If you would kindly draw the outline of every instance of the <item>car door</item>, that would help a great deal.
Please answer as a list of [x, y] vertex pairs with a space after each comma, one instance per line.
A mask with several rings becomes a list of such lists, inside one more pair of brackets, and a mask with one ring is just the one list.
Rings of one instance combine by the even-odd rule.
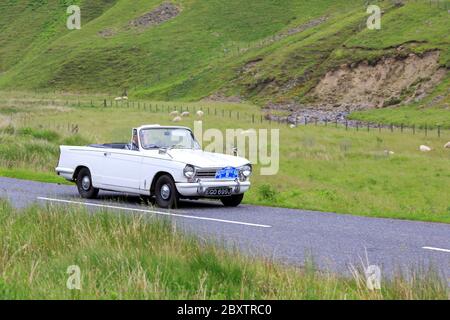
[[104, 154], [105, 158], [103, 172], [105, 172], [103, 182], [106, 188], [110, 188], [114, 190], [134, 192], [139, 192], [141, 177], [142, 154], [139, 150], [109, 149]]

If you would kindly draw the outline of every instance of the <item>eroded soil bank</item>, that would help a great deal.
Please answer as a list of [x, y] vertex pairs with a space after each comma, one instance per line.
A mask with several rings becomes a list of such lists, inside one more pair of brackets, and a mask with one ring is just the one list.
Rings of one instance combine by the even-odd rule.
[[[425, 97], [446, 77], [448, 70], [439, 64], [440, 51], [430, 51], [420, 55], [411, 53], [403, 55], [399, 48], [399, 55], [391, 57], [383, 57], [376, 61], [371, 63], [364, 61], [357, 63], [343, 65], [325, 74], [309, 95], [313, 103], [305, 105], [295, 103], [275, 104], [271, 103], [266, 106], [266, 118], [276, 121], [286, 121], [297, 124], [316, 122], [331, 122], [346, 123], [350, 125], [355, 125], [356, 121], [350, 121], [347, 117], [351, 112], [368, 109], [388, 107], [420, 101]], [[281, 116], [279, 111], [283, 111]]]
[[330, 108], [343, 107], [348, 110], [366, 108], [380, 108], [401, 103], [408, 103], [414, 100], [419, 101], [446, 76], [447, 70], [439, 65], [439, 51], [430, 51], [421, 56], [411, 53], [406, 56], [384, 57], [372, 64], [366, 61], [357, 64], [345, 65], [341, 66], [335, 70], [329, 71], [321, 80], [311, 93], [314, 99], [318, 101], [321, 106]]

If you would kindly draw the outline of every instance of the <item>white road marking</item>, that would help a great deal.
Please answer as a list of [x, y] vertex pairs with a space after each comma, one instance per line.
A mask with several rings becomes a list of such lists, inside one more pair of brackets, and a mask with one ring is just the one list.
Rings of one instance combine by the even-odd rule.
[[450, 249], [445, 249], [433, 247], [422, 247], [422, 249], [431, 250], [443, 252], [450, 253]]
[[121, 210], [138, 212], [148, 214], [154, 214], [170, 216], [184, 218], [203, 220], [218, 222], [248, 226], [266, 228], [270, 228], [273, 226], [259, 224], [236, 221], [230, 220], [226, 220], [213, 218], [192, 216], [188, 215], [176, 214], [171, 213], [152, 210], [148, 210], [133, 208], [108, 205], [98, 204], [86, 202], [80, 202], [67, 200], [57, 199], [42, 197], [37, 197], [38, 200], [42, 200], [44, 201], [65, 203], [72, 204], [78, 204], [87, 206], [98, 207]]

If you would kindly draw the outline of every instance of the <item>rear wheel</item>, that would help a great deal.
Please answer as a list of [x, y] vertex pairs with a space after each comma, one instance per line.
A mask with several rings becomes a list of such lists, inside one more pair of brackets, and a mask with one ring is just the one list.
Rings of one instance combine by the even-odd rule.
[[240, 194], [236, 195], [233, 195], [228, 197], [224, 197], [220, 199], [224, 206], [229, 207], [236, 207], [240, 205], [243, 199], [244, 195], [245, 194]]
[[156, 202], [159, 207], [164, 208], [173, 209], [178, 207], [179, 195], [176, 188], [175, 184], [172, 178], [168, 175], [164, 175], [159, 177], [155, 185], [155, 192], [154, 190]]
[[87, 168], [82, 168], [84, 169], [81, 169], [77, 176], [76, 182], [79, 193], [82, 198], [92, 199], [97, 197], [98, 193], [99, 193], [99, 189], [93, 187], [92, 182], [92, 180], [90, 172]]

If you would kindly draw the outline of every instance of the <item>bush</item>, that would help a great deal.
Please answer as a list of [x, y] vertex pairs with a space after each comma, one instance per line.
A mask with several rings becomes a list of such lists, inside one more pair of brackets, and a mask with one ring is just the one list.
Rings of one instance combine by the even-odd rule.
[[271, 201], [276, 202], [277, 194], [278, 194], [276, 190], [269, 184], [262, 184], [258, 189], [259, 199], [262, 201]]

